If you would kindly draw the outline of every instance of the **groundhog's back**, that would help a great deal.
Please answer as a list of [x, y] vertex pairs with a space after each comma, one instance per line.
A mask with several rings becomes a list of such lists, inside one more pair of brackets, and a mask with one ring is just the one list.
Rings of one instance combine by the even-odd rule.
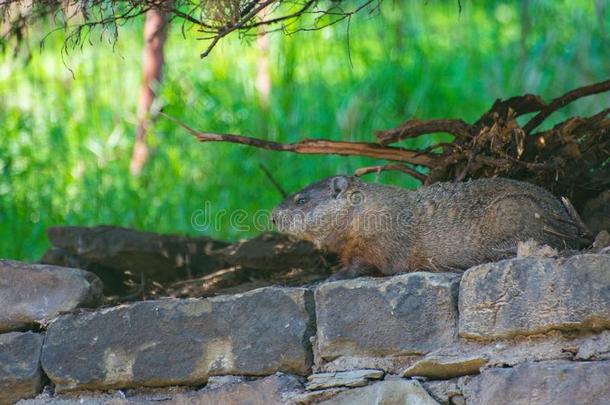
[[502, 178], [476, 180], [462, 183], [440, 183], [414, 191], [406, 201], [412, 213], [413, 224], [409, 228], [411, 245], [407, 262], [408, 267], [436, 270], [463, 269], [479, 263], [509, 257], [515, 254], [518, 242], [530, 239], [560, 249], [575, 247], [576, 228], [562, 203], [546, 190], [530, 184]]

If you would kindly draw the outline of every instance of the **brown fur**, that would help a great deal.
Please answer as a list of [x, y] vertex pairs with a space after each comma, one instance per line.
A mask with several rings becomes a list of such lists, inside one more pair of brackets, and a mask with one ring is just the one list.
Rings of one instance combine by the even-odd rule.
[[288, 198], [274, 210], [273, 217], [279, 231], [312, 241], [319, 247], [339, 253], [345, 265], [360, 272], [376, 269], [387, 275], [417, 270], [444, 271], [462, 270], [474, 265], [514, 256], [519, 241], [533, 240], [559, 249], [574, 247], [578, 236], [578, 229], [561, 202], [548, 192], [534, 185], [502, 178], [484, 179], [461, 183], [440, 183], [411, 191], [397, 187], [366, 183], [355, 177], [337, 176], [314, 183]]

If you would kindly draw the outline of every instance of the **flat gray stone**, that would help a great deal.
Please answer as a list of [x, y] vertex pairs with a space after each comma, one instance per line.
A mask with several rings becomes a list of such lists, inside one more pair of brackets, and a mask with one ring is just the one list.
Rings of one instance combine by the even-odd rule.
[[307, 390], [317, 390], [321, 389], [345, 386], [346, 387], [357, 387], [367, 385], [369, 380], [375, 380], [382, 379], [385, 373], [383, 370], [374, 370], [366, 369], [364, 370], [356, 370], [337, 372], [320, 373], [309, 375], [306, 387]]
[[585, 254], [563, 259], [537, 258], [532, 257], [506, 260], [482, 265], [472, 268], [465, 272], [460, 285], [459, 304], [460, 315], [459, 324], [459, 332], [462, 337], [478, 339], [493, 339], [544, 333], [553, 330], [598, 330], [610, 328], [610, 255]]
[[384, 279], [363, 278], [322, 284], [315, 292], [317, 323], [318, 327], [315, 354], [319, 360], [330, 361], [340, 356], [355, 357], [369, 357], [400, 356], [416, 354], [423, 354], [453, 342], [456, 334], [457, 315], [456, 298], [459, 276], [447, 273], [431, 273], [417, 272]]
[[398, 375], [402, 373], [405, 369], [424, 357], [421, 355], [405, 356], [368, 357], [356, 356], [342, 356], [330, 361], [314, 364], [315, 372], [338, 372], [347, 370], [364, 369], [376, 369], [383, 370], [387, 373]]
[[60, 391], [74, 389], [102, 389], [144, 386], [194, 385], [204, 383], [210, 375], [224, 375], [228, 374], [256, 376], [273, 374], [277, 371], [309, 375], [312, 363], [309, 339], [313, 332], [313, 303], [311, 291], [301, 288], [281, 288], [269, 287], [242, 294], [205, 299], [147, 301], [86, 314], [62, 316], [50, 325], [43, 349], [42, 362], [44, 370]]
[[582, 362], [560, 361], [523, 363], [511, 368], [498, 368], [484, 370], [481, 375], [471, 380], [462, 387], [465, 398], [468, 405], [508, 404], [515, 405], [571, 405], [576, 404], [599, 405], [608, 405], [610, 396], [610, 361]]
[[0, 333], [13, 330], [21, 330], [30, 328], [37, 323], [43, 323], [54, 318], [62, 312], [68, 312], [80, 307], [90, 307], [97, 306], [103, 299], [101, 282], [94, 274], [77, 269], [48, 265], [32, 265], [20, 262], [5, 260], [0, 260]]
[[334, 397], [338, 394], [345, 391], [349, 390], [351, 388], [343, 387], [338, 387], [336, 388], [332, 388], [320, 390], [307, 390], [297, 394], [291, 396], [290, 401], [285, 404], [288, 405], [310, 405], [317, 404], [321, 402], [325, 401]]
[[43, 335], [30, 332], [23, 333], [15, 332], [4, 334], [0, 334], [0, 404], [8, 404], [13, 403], [22, 398], [27, 398], [32, 397], [38, 394], [42, 388], [43, 378], [42, 371], [40, 365], [40, 356], [43, 339]]
[[209, 376], [205, 387], [209, 389], [210, 388], [217, 388], [223, 386], [223, 385], [239, 383], [247, 381], [247, 377], [243, 376], [225, 375], [221, 375], [219, 376]]
[[239, 405], [262, 405], [285, 404], [289, 403], [289, 397], [301, 392], [302, 388], [302, 384], [298, 378], [292, 375], [279, 374], [256, 380], [225, 385], [214, 389], [204, 389], [195, 394], [184, 394], [176, 397], [172, 402], [174, 404], [206, 404]]
[[290, 403], [291, 397], [302, 392], [302, 384], [296, 376], [279, 374], [251, 381], [241, 381], [212, 388], [206, 386], [200, 390], [185, 390], [178, 387], [173, 387], [161, 389], [144, 389], [108, 392], [93, 391], [80, 391], [55, 395], [47, 395], [43, 394], [33, 399], [21, 401], [18, 405], [156, 405], [161, 404], [170, 405], [205, 405], [209, 404], [228, 405], [262, 405], [285, 404]]
[[439, 405], [417, 381], [400, 379], [381, 381], [365, 387], [351, 389], [340, 393], [330, 399], [319, 402], [319, 404], [330, 405], [351, 405], [355, 404], [378, 405]]
[[399, 373], [406, 377], [424, 377], [430, 379], [446, 379], [477, 374], [483, 369], [497, 367], [510, 367], [521, 363], [557, 360], [610, 360], [610, 331], [570, 334], [564, 332], [554, 331], [543, 335], [527, 336], [522, 336], [511, 339], [484, 342], [469, 340], [463, 340], [450, 346], [431, 352]]
[[443, 355], [429, 355], [414, 364], [410, 367], [406, 369], [402, 375], [405, 377], [426, 377], [432, 379], [449, 379], [462, 376], [474, 374], [478, 374], [483, 366], [487, 364], [488, 358], [484, 355], [476, 354], [463, 353], [455, 356]]

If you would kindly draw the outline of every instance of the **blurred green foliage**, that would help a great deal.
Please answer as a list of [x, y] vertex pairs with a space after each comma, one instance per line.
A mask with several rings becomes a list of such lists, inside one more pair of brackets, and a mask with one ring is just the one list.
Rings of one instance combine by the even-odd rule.
[[[167, 66], [161, 92], [166, 111], [198, 129], [243, 134], [284, 142], [310, 137], [372, 141], [374, 130], [394, 127], [409, 118], [458, 117], [472, 121], [489, 108], [493, 100], [530, 92], [551, 99], [574, 87], [606, 79], [610, 70], [610, 6], [588, 0], [531, 0], [526, 12], [519, 1], [463, 2], [461, 14], [455, 1], [426, 2], [415, 0], [384, 2], [380, 13], [356, 15], [348, 24], [338, 24], [322, 31], [270, 36], [272, 87], [270, 108], [262, 107], [254, 84], [259, 53], [255, 43], [235, 37], [222, 41], [206, 60], [197, 58], [203, 47], [193, 31], [184, 39], [178, 26], [173, 27], [166, 49]], [[271, 208], [282, 199], [258, 166], [263, 162], [287, 190], [294, 191], [313, 180], [380, 162], [370, 159], [276, 153], [227, 144], [200, 144], [162, 117], [155, 126], [151, 141], [154, 152], [141, 177], [131, 178], [128, 170], [135, 130], [135, 108], [141, 76], [142, 22], [124, 27], [116, 45], [105, 39], [69, 52], [62, 63], [62, 34], [50, 35], [41, 53], [34, 47], [27, 65], [22, 57], [3, 55], [0, 64], [0, 257], [36, 260], [48, 246], [45, 234], [47, 226], [113, 224], [154, 231], [199, 234], [191, 225], [191, 216], [208, 201], [213, 214], [241, 209], [248, 213]], [[547, 125], [570, 114], [591, 114], [610, 104], [608, 96], [581, 100], [555, 117]], [[218, 238], [235, 239], [254, 233], [234, 228], [226, 215], [217, 229], [209, 228], [206, 233]], [[416, 188], [417, 183], [406, 175], [385, 172], [380, 181]], [[426, 146], [434, 139], [424, 138], [404, 143], [409, 146]], [[41, 38], [50, 27], [40, 26], [33, 33]]]

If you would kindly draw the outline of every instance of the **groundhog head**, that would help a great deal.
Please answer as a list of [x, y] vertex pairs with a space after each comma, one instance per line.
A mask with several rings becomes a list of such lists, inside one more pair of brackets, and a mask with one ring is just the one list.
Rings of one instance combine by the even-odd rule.
[[362, 203], [364, 197], [359, 188], [363, 184], [357, 177], [338, 175], [313, 183], [300, 191], [288, 197], [274, 209], [272, 214], [273, 222], [280, 232], [313, 242], [319, 248], [327, 248], [331, 250], [336, 250], [342, 242], [343, 237], [349, 229], [351, 213], [356, 207]]

